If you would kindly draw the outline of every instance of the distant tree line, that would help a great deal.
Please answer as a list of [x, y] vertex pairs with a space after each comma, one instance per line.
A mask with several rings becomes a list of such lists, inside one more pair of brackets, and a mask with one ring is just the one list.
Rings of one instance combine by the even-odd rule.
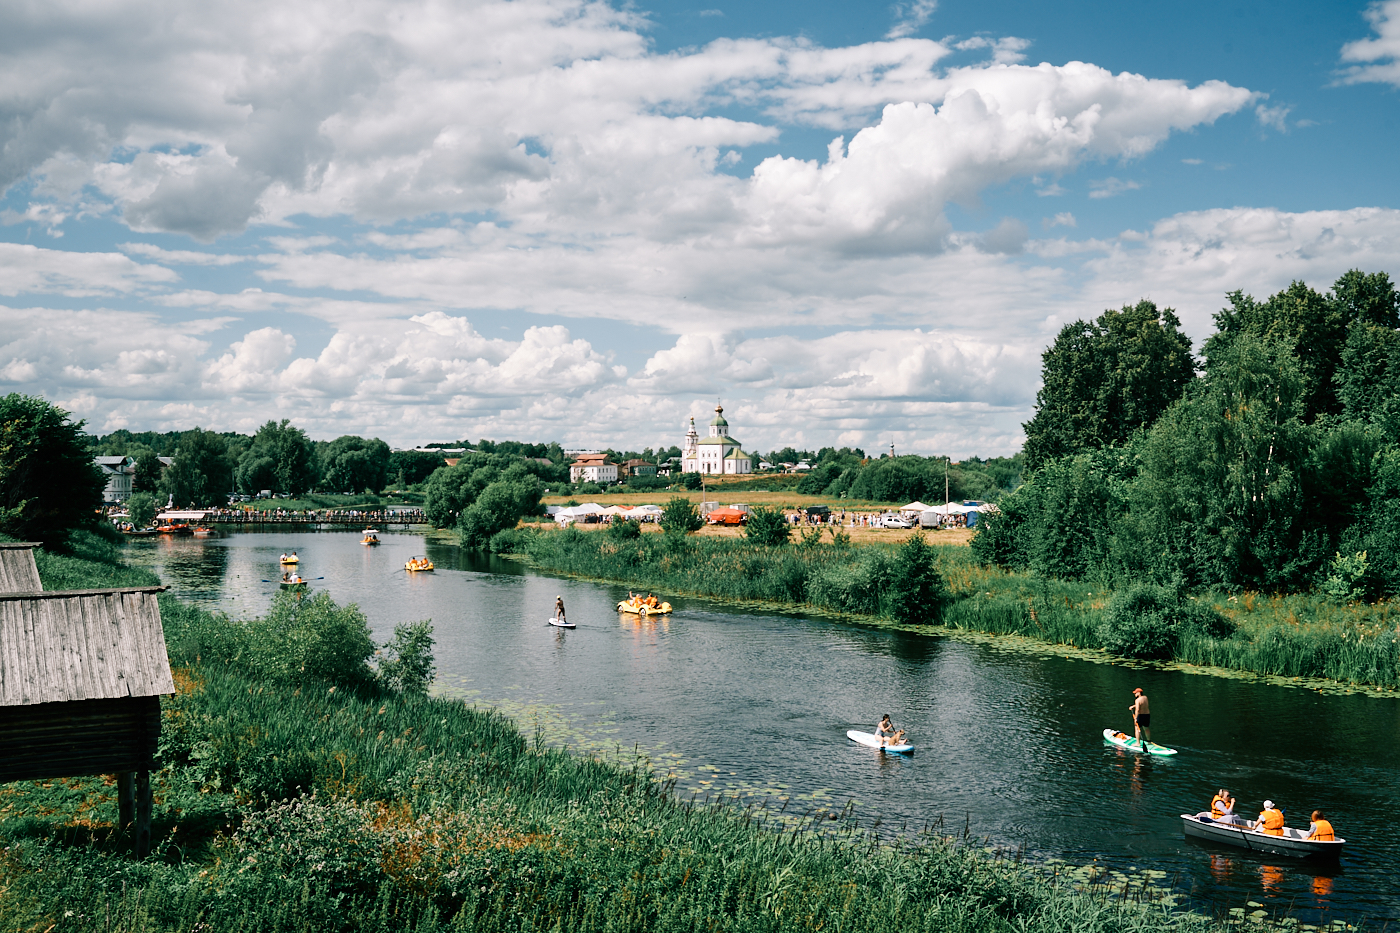
[[[287, 421], [268, 421], [251, 436], [230, 432], [222, 433], [200, 429], [169, 433], [117, 431], [91, 440], [93, 454], [133, 456], [136, 460], [133, 490], [181, 505], [207, 505], [224, 500], [231, 492], [254, 496], [265, 490], [295, 496], [314, 491], [337, 493], [378, 493], [392, 485], [407, 488], [423, 483], [444, 464], [447, 455], [429, 450], [392, 451], [382, 439], [346, 435], [331, 441], [312, 441], [304, 431]], [[510, 459], [539, 456], [550, 460], [552, 468], [543, 471], [551, 481], [568, 477], [560, 445], [481, 440], [476, 447]], [[438, 445], [439, 449], [466, 445], [465, 441]], [[167, 466], [161, 458], [172, 458]]]
[[1026, 483], [1000, 500], [1001, 513], [986, 520], [973, 546], [982, 559], [1063, 579], [1096, 578], [1109, 584], [1146, 579], [1181, 590], [1208, 587], [1278, 591], [1319, 590], [1352, 599], [1400, 595], [1400, 305], [1400, 299], [1387, 274], [1352, 270], [1321, 294], [1300, 281], [1264, 300], [1231, 292], [1198, 361], [1191, 353], [1173, 312], [1145, 302], [1065, 327], [1043, 355], [1044, 375], [1035, 415], [1026, 426]]

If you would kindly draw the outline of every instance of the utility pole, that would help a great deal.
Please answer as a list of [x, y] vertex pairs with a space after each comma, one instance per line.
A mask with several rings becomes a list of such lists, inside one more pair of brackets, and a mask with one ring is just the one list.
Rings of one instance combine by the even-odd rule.
[[950, 457], [945, 454], [945, 510], [949, 503], [949, 479]]

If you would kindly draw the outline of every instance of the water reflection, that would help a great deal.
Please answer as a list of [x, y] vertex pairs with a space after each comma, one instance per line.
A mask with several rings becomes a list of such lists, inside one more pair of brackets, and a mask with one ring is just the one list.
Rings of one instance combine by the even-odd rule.
[[[1203, 905], [1228, 909], [1265, 896], [1314, 923], [1324, 909], [1347, 919], [1400, 920], [1400, 897], [1390, 873], [1400, 854], [1395, 835], [1368, 815], [1400, 809], [1400, 703], [1357, 696], [1328, 696], [1255, 683], [1001, 651], [998, 642], [971, 643], [671, 597], [675, 614], [644, 619], [615, 611], [627, 589], [529, 573], [517, 562], [428, 543], [413, 535], [385, 533], [378, 548], [360, 547], [356, 533], [236, 534], [210, 541], [135, 542], [131, 547], [182, 595], [246, 616], [266, 612], [280, 550], [296, 546], [305, 572], [341, 602], [359, 602], [381, 643], [399, 622], [433, 619], [440, 689], [507, 709], [529, 734], [535, 723], [578, 749], [641, 748], [662, 772], [675, 771], [679, 792], [790, 799], [794, 808], [838, 809], [850, 799], [867, 825], [878, 815], [890, 827], [946, 821], [998, 846], [1119, 869], [1160, 868]], [[1244, 814], [1268, 797], [1299, 813], [1325, 808], [1349, 844], [1339, 872], [1184, 839], [1178, 814], [1199, 811], [1221, 785], [1232, 789]], [[1158, 759], [1102, 743], [1104, 727], [1132, 730], [1127, 706], [1137, 685], [1152, 696], [1154, 738], [1182, 751], [1176, 759]], [[888, 711], [919, 748], [911, 757], [884, 754], [846, 741], [846, 729], [869, 729]], [[544, 623], [561, 594], [578, 629], [567, 632]], [[403, 561], [425, 552], [439, 567], [434, 574], [404, 574]]]

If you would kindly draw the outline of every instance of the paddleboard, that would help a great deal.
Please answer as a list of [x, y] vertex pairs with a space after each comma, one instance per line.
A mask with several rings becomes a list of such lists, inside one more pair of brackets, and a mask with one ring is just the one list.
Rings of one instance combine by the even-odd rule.
[[549, 625], [562, 628], [573, 629], [577, 627], [575, 623], [571, 623], [566, 621], [562, 621], [557, 618], [552, 617], [547, 620]]
[[1104, 729], [1103, 734], [1104, 740], [1114, 745], [1131, 751], [1144, 752], [1160, 756], [1175, 756], [1179, 751], [1148, 741], [1145, 748], [1134, 736], [1111, 729]]
[[861, 744], [888, 752], [907, 753], [914, 751], [915, 747], [911, 744], [906, 744], [891, 746], [882, 746], [879, 738], [873, 734], [849, 729], [847, 733], [848, 738]]

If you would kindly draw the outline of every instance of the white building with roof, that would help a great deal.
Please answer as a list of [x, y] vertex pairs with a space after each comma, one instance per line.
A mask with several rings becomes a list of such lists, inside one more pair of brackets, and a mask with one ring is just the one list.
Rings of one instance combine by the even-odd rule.
[[739, 441], [729, 435], [729, 425], [723, 414], [722, 405], [716, 405], [716, 417], [710, 422], [708, 437], [699, 437], [692, 417], [685, 439], [682, 456], [682, 471], [687, 472], [696, 472], [704, 474], [746, 474], [752, 472], [751, 456], [744, 452]]
[[132, 495], [136, 459], [129, 456], [99, 456], [94, 458], [96, 464], [101, 471], [106, 482], [104, 493], [104, 502], [109, 503], [123, 502]]

